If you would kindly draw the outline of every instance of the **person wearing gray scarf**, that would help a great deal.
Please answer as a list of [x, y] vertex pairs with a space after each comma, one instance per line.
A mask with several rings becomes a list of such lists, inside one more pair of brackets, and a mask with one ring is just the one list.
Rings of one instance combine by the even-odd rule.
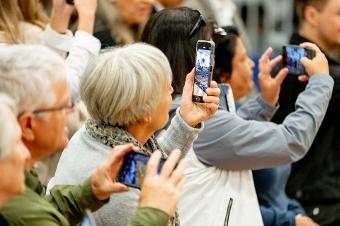
[[[203, 121], [212, 116], [218, 108], [220, 91], [213, 81], [204, 98], [205, 103], [201, 104], [192, 102], [192, 95], [194, 75], [194, 71], [188, 74], [180, 106], [171, 122], [170, 127], [156, 139], [154, 133], [165, 126], [169, 118], [168, 111], [172, 102], [172, 73], [167, 59], [161, 51], [154, 47], [144, 44], [134, 44], [129, 46], [119, 48], [105, 52], [95, 59], [89, 66], [81, 83], [81, 96], [92, 118], [71, 138], [68, 146], [64, 151], [60, 159], [55, 176], [49, 183], [48, 189], [58, 184], [75, 184], [87, 177], [115, 146], [130, 143], [138, 147], [140, 152], [150, 155], [156, 150], [160, 150], [164, 159], [174, 149], [181, 149], [183, 158], [203, 127]], [[102, 225], [127, 226], [136, 212], [140, 191], [131, 187], [129, 192], [113, 195], [108, 205], [105, 206], [95, 213], [96, 224]], [[177, 214], [169, 220], [169, 225], [176, 226], [180, 225]]]

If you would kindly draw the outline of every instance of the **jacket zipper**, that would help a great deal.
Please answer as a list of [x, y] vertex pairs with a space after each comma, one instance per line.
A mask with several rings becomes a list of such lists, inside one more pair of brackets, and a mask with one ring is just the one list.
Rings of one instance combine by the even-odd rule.
[[224, 226], [228, 226], [230, 213], [231, 212], [231, 208], [233, 203], [233, 198], [230, 198], [228, 204], [226, 215], [224, 223]]

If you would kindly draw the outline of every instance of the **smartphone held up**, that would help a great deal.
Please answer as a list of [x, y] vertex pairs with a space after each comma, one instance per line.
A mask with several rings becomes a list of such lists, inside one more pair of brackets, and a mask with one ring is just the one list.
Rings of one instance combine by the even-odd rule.
[[200, 40], [197, 42], [196, 49], [195, 75], [193, 94], [192, 98], [194, 102], [198, 102], [203, 103], [203, 98], [206, 94], [206, 89], [210, 86], [210, 82], [211, 82], [214, 64], [214, 54], [215, 46], [214, 42], [210, 41]]
[[[117, 181], [131, 187], [137, 188], [141, 188], [141, 186], [145, 177], [146, 173], [146, 165], [150, 158], [151, 157], [147, 155], [139, 152], [129, 152], [125, 157], [121, 168], [119, 173], [117, 177]], [[158, 169], [158, 173], [160, 173], [162, 167], [165, 161], [165, 159], [161, 159], [159, 165]]]
[[304, 66], [301, 63], [301, 58], [306, 57], [310, 59], [313, 59], [316, 55], [316, 54], [315, 50], [307, 48], [304, 48], [297, 46], [292, 45], [282, 46], [283, 66], [288, 68], [290, 74], [298, 75], [302, 75], [307, 73]]

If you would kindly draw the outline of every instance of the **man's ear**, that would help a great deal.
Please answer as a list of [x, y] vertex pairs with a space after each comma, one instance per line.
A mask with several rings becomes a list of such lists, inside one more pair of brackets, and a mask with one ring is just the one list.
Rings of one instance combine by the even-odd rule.
[[318, 26], [318, 24], [317, 17], [318, 19], [319, 11], [314, 7], [309, 5], [307, 6], [306, 7], [304, 11], [304, 15], [305, 21], [312, 25], [313, 27]]
[[34, 116], [31, 112], [26, 112], [22, 114], [18, 117], [18, 122], [21, 128], [22, 132], [22, 136], [23, 140], [30, 141], [34, 140], [35, 137], [34, 134], [32, 127], [32, 123]]

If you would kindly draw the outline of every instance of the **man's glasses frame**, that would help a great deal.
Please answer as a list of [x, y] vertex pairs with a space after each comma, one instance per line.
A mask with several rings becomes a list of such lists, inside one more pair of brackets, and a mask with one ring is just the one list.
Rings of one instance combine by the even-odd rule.
[[75, 104], [73, 102], [69, 102], [71, 103], [68, 103], [62, 106], [58, 107], [50, 108], [46, 108], [38, 109], [32, 112], [33, 114], [37, 114], [50, 112], [59, 111], [63, 111], [63, 110], [67, 112], [71, 112], [74, 108]]

